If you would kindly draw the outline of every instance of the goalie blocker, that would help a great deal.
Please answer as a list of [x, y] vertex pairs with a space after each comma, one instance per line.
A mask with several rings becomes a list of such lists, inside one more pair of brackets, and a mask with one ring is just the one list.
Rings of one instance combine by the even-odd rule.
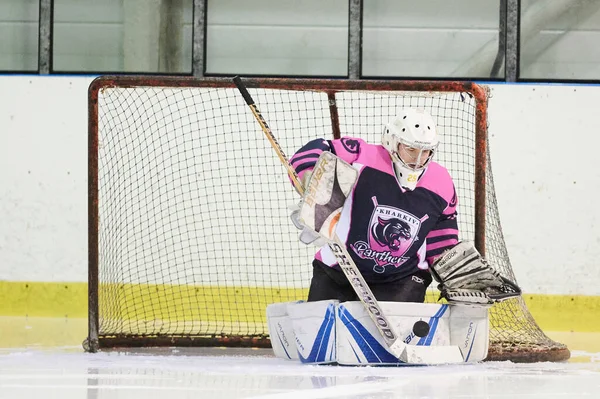
[[277, 357], [304, 363], [317, 364], [337, 363], [343, 365], [415, 365], [460, 363], [481, 361], [487, 356], [489, 336], [488, 309], [483, 306], [455, 306], [443, 304], [425, 304], [390, 302], [380, 302], [381, 307], [405, 344], [412, 346], [420, 352], [418, 362], [404, 363], [388, 351], [382, 336], [362, 304], [358, 301], [340, 303], [334, 300], [314, 302], [290, 302], [270, 304], [267, 308], [267, 321], [274, 353]]

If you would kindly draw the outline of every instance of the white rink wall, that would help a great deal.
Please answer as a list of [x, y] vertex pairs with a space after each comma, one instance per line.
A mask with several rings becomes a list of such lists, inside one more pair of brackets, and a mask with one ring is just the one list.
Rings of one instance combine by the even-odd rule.
[[[599, 147], [600, 121], [596, 115], [600, 97], [600, 86], [584, 85], [492, 84], [489, 111], [491, 150], [494, 176], [503, 229], [513, 267], [524, 292], [533, 294], [600, 295], [600, 270], [595, 263], [600, 256], [600, 212], [595, 199], [600, 193], [600, 169], [596, 165], [594, 150]], [[0, 281], [87, 282], [87, 87], [94, 77], [0, 76], [0, 193], [0, 210], [3, 216], [0, 226]]]

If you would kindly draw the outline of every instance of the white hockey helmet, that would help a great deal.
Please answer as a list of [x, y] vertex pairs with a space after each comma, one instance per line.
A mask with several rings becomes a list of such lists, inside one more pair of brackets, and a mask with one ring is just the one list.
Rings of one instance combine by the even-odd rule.
[[[436, 149], [439, 143], [436, 124], [432, 117], [425, 111], [421, 109], [406, 108], [400, 111], [384, 128], [382, 139], [383, 146], [388, 150], [394, 163], [396, 173], [402, 186], [412, 190], [416, 186], [418, 179], [431, 160]], [[430, 151], [427, 159], [423, 162], [407, 162], [400, 156], [401, 145], [410, 148], [419, 150], [415, 160], [421, 160], [423, 151]]]

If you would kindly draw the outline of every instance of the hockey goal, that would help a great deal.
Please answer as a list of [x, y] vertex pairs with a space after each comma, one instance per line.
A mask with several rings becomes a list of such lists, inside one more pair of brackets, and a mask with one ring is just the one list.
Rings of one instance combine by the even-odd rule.
[[[163, 77], [105, 77], [97, 78], [89, 88], [89, 335], [85, 346], [91, 351], [114, 346], [209, 345], [269, 346], [264, 310], [268, 303], [305, 299], [310, 280], [313, 249], [297, 242], [297, 232], [289, 220], [287, 206], [299, 200], [275, 153], [231, 80]], [[474, 240], [478, 248], [504, 276], [516, 280], [507, 254], [495, 197], [487, 137], [487, 90], [468, 82], [303, 80], [294, 79], [248, 79], [247, 86], [286, 154], [290, 154], [313, 138], [361, 137], [372, 143], [379, 142], [383, 125], [403, 106], [427, 108], [439, 124], [442, 142], [435, 159], [447, 167], [454, 178], [459, 197], [459, 223], [461, 238]], [[492, 307], [489, 360], [552, 361], [568, 359], [567, 347], [548, 338], [537, 325], [520, 297]]]

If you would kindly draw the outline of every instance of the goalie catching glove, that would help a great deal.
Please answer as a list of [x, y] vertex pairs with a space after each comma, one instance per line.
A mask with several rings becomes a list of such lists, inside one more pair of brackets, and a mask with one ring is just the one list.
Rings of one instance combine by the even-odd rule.
[[456, 246], [444, 252], [431, 266], [432, 275], [439, 284], [437, 288], [441, 291], [440, 298], [445, 298], [450, 304], [491, 304], [521, 295], [521, 289], [513, 282], [503, 277], [489, 265], [470, 242], [459, 242]]

